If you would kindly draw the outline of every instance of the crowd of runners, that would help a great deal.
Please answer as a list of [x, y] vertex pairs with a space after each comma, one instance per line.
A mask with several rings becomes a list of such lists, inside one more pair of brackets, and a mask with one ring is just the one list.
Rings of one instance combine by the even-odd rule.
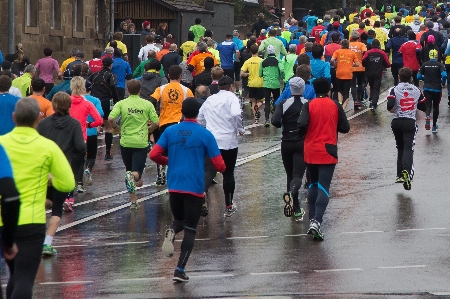
[[[309, 230], [314, 239], [324, 240], [321, 225], [329, 199], [329, 190], [337, 160], [337, 134], [350, 132], [345, 110], [351, 98], [355, 111], [368, 105], [375, 114], [380, 96], [381, 80], [390, 67], [395, 83], [388, 93], [387, 109], [393, 113], [392, 129], [398, 152], [396, 181], [409, 191], [414, 173], [413, 152], [417, 130], [416, 109], [426, 112], [425, 129], [437, 134], [440, 99], [448, 79], [446, 70], [450, 69], [450, 46], [448, 38], [450, 5], [420, 2], [415, 7], [407, 3], [397, 8], [388, 1], [380, 9], [373, 9], [369, 3], [360, 8], [347, 7], [333, 16], [326, 14], [321, 18], [311, 11], [300, 21], [291, 16], [282, 23], [267, 24], [262, 13], [243, 41], [237, 29], [224, 37], [216, 37], [196, 19], [185, 41], [179, 45], [166, 42], [171, 36], [165, 25], [159, 36], [147, 20], [142, 24], [145, 43], [137, 55], [141, 63], [133, 71], [127, 61], [131, 54], [122, 40], [124, 32], [118, 31], [105, 49], [93, 49], [91, 60], [85, 60], [85, 53], [75, 48], [61, 65], [54, 59], [50, 48], [44, 49], [44, 56], [32, 65], [20, 43], [15, 54], [6, 54], [0, 75], [0, 183], [3, 253], [11, 273], [6, 290], [6, 298], [30, 298], [41, 255], [57, 255], [52, 242], [64, 211], [74, 212], [75, 193], [84, 193], [94, 182], [99, 135], [103, 133], [106, 150], [104, 161], [114, 160], [111, 149], [114, 134], [120, 135], [120, 155], [125, 167], [124, 179], [132, 210], [138, 209], [136, 188], [141, 186], [148, 157], [157, 164], [156, 185], [168, 187], [170, 204], [174, 220], [165, 233], [163, 251], [168, 256], [173, 256], [175, 235], [184, 230], [180, 256], [174, 274], [174, 281], [189, 281], [184, 269], [194, 245], [197, 224], [200, 218], [208, 215], [208, 190], [218, 172], [223, 174], [224, 217], [231, 217], [238, 210], [234, 201], [235, 182], [234, 173], [238, 152], [238, 136], [245, 134], [241, 112], [250, 105], [254, 124], [258, 126], [261, 116], [260, 108], [264, 106], [264, 126], [281, 128], [281, 155], [287, 178], [286, 191], [283, 195], [285, 216], [302, 222], [305, 212], [298, 197], [301, 186], [307, 188]], [[46, 207], [51, 209], [51, 217], [46, 219]], [[62, 82], [54, 86], [56, 75]]]

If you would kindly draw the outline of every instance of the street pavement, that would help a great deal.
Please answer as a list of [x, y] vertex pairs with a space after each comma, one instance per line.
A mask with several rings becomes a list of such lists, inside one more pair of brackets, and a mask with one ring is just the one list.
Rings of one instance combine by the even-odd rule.
[[[282, 195], [286, 187], [286, 179], [279, 149], [281, 130], [252, 124], [249, 105], [245, 106], [245, 122], [248, 133], [240, 138], [238, 162], [235, 173], [237, 213], [230, 218], [223, 219], [224, 206], [221, 175], [216, 176], [220, 184], [212, 186], [209, 192], [209, 216], [200, 220], [194, 249], [186, 268], [191, 282], [176, 285], [171, 280], [180, 249], [182, 233], [176, 237], [174, 258], [166, 258], [161, 250], [165, 231], [172, 220], [166, 187], [155, 185], [156, 167], [149, 159], [143, 186], [137, 192], [140, 207], [137, 212], [130, 211], [124, 180], [124, 169], [118, 150], [119, 139], [114, 139], [112, 163], [103, 161], [104, 149], [101, 139], [97, 163], [93, 172], [94, 185], [87, 188], [87, 193], [77, 195], [74, 213], [65, 213], [54, 243], [59, 255], [42, 259], [34, 287], [34, 298], [260, 298], [275, 299], [302, 298], [450, 298], [449, 243], [450, 230], [448, 205], [450, 140], [449, 110], [444, 90], [439, 121], [439, 134], [427, 134], [424, 129], [424, 113], [418, 112], [419, 129], [414, 158], [416, 172], [411, 191], [404, 191], [402, 184], [395, 184], [396, 168], [396, 151], [394, 138], [390, 128], [392, 116], [386, 109], [386, 102], [381, 102], [374, 116], [368, 109], [352, 112], [353, 102], [347, 107], [351, 130], [347, 135], [339, 135], [339, 159], [330, 190], [331, 197], [322, 227], [325, 237], [324, 242], [314, 241], [306, 232], [310, 221], [297, 222], [284, 216]], [[385, 101], [388, 85], [393, 83], [389, 72], [383, 83], [380, 101]], [[4, 266], [1, 273], [3, 283], [7, 282], [8, 270]], [[302, 191], [302, 206], [307, 208]]]

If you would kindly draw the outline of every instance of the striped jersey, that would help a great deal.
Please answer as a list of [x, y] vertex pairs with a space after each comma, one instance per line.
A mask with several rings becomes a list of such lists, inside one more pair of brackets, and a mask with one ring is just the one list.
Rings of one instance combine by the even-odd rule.
[[389, 107], [390, 102], [396, 101], [393, 103], [394, 113], [394, 118], [410, 118], [416, 121], [416, 112], [418, 103], [424, 103], [426, 99], [421, 92], [419, 88], [409, 83], [404, 82], [400, 82], [396, 87], [391, 88], [388, 97], [388, 107]]

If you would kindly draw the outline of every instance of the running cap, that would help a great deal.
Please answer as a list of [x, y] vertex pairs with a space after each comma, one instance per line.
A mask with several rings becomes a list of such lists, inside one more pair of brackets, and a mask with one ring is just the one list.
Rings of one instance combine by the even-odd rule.
[[261, 34], [262, 35], [266, 34], [266, 29], [261, 29], [260, 35]]
[[322, 24], [323, 22], [323, 20], [322, 19], [318, 19], [317, 22], [317, 24]]
[[420, 21], [420, 16], [416, 14], [415, 16], [414, 14], [414, 21]]
[[272, 55], [276, 54], [275, 47], [273, 45], [269, 45], [267, 48], [267, 55]]
[[435, 37], [433, 35], [429, 35], [427, 38], [427, 43], [434, 43], [435, 41]]
[[144, 21], [143, 24], [144, 29], [145, 28], [149, 26], [150, 26], [150, 22], [148, 21]]
[[333, 22], [332, 26], [333, 24], [333, 27], [340, 27], [340, 23], [338, 21], [334, 21], [336, 22]]
[[230, 85], [234, 84], [234, 80], [230, 77], [228, 76], [224, 76], [219, 79], [218, 84], [220, 86]]
[[432, 59], [437, 59], [438, 55], [437, 50], [433, 49], [431, 50], [430, 50], [429, 54], [429, 58]]
[[293, 77], [293, 78], [289, 80], [289, 85], [292, 95], [303, 95], [305, 88], [305, 82], [302, 78], [298, 77]]

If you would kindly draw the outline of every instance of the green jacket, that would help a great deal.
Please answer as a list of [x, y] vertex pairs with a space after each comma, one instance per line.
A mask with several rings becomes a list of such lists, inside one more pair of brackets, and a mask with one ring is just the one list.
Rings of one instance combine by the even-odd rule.
[[[138, 66], [134, 71], [132, 75], [134, 79], [142, 76], [145, 71], [144, 65], [149, 62], [154, 58], [149, 58], [145, 61], [141, 62]], [[163, 69], [161, 65], [160, 75], [161, 77], [165, 77], [165, 74]]]
[[193, 32], [195, 37], [193, 41], [197, 43], [199, 41], [199, 37], [205, 36], [204, 35], [206, 31], [206, 28], [199, 24], [195, 24], [197, 25], [192, 25], [189, 30]]
[[32, 77], [29, 73], [24, 73], [22, 76], [18, 77], [12, 81], [12, 86], [17, 88], [21, 91], [22, 97], [26, 97], [32, 94], [30, 89], [31, 85]]
[[276, 57], [280, 57], [280, 54], [284, 55], [283, 56], [287, 55], [286, 49], [285, 48], [283, 42], [278, 39], [275, 37], [269, 37], [262, 41], [260, 46], [259, 48], [259, 52], [264, 52], [264, 58], [268, 57], [267, 56], [267, 52], [266, 50], [269, 45], [270, 45], [274, 46], [276, 53]]
[[294, 77], [294, 65], [296, 64], [298, 56], [294, 53], [291, 53], [287, 55], [282, 59], [283, 64], [284, 76], [284, 82], [287, 82], [293, 75]]
[[259, 76], [263, 78], [263, 88], [269, 88], [273, 89], [280, 88], [280, 80], [283, 76], [284, 69], [283, 68], [283, 63], [278, 59], [277, 59], [275, 55], [270, 55], [262, 61], [261, 60], [261, 65], [259, 71]]

